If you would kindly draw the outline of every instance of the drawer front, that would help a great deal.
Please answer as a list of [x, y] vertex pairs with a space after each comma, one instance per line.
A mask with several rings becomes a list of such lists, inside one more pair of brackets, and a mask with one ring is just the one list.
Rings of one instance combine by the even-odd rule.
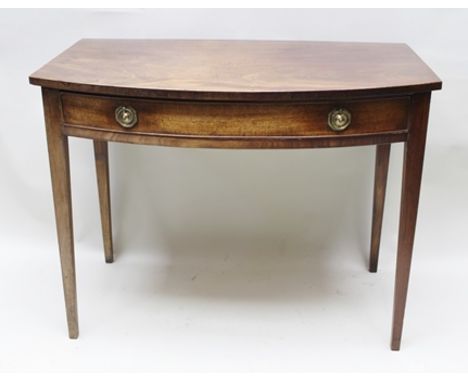
[[[144, 135], [219, 136], [245, 137], [280, 136], [329, 136], [375, 134], [389, 132], [406, 131], [409, 105], [409, 97], [403, 97], [388, 99], [346, 101], [335, 103], [223, 103], [168, 101], [92, 96], [69, 93], [62, 93], [63, 118], [65, 126], [72, 126], [102, 131]], [[350, 125], [341, 131], [335, 131], [329, 125], [332, 112], [345, 113], [345, 117], [350, 119]], [[342, 128], [343, 124], [338, 119], [338, 127]]]

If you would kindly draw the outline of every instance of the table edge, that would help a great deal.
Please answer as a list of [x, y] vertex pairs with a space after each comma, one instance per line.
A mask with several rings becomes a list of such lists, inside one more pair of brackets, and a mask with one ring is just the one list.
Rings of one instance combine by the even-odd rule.
[[253, 102], [257, 101], [261, 102], [264, 101], [279, 102], [341, 99], [349, 97], [379, 97], [397, 95], [408, 95], [429, 92], [442, 89], [442, 81], [391, 87], [366, 88], [331, 90], [260, 92], [227, 92], [205, 91], [158, 89], [151, 89], [76, 83], [59, 81], [35, 77], [33, 73], [29, 78], [29, 84], [57, 90], [91, 94], [128, 97], [179, 100], [220, 101]]

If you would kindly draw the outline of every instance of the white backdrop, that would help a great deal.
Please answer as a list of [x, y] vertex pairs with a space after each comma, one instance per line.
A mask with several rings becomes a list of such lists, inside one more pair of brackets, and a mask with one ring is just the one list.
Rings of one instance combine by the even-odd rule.
[[[468, 11], [457, 10], [134, 10], [0, 10], [0, 282], [0, 370], [302, 370], [465, 370], [468, 312], [467, 243], [468, 193], [468, 112], [465, 90], [468, 86]], [[28, 75], [80, 38], [181, 38], [311, 40], [407, 42], [444, 81], [443, 90], [433, 96], [413, 270], [401, 353], [391, 353], [389, 346], [395, 255], [401, 179], [401, 146], [393, 144], [379, 273], [367, 274], [374, 155], [373, 147], [286, 151], [240, 151], [143, 147], [114, 144], [110, 146], [113, 215], [116, 263], [104, 265], [91, 141], [71, 139], [72, 178], [81, 338], [75, 342], [67, 339], [41, 101], [39, 88], [28, 85]]]

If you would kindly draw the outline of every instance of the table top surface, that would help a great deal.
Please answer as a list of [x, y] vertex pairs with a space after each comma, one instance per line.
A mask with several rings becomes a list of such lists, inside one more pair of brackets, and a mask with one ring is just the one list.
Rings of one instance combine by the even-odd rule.
[[322, 99], [355, 96], [372, 96], [426, 92], [441, 88], [441, 81], [427, 65], [405, 44], [287, 41], [181, 40], [143, 40], [85, 39], [78, 42], [30, 76], [30, 83], [46, 87], [88, 93], [169, 99], [211, 100], [216, 101], [286, 101]]

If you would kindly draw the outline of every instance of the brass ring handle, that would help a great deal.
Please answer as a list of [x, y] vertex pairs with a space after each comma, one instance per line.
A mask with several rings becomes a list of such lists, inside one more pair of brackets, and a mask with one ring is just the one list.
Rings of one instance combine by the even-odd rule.
[[348, 128], [351, 123], [351, 113], [346, 109], [342, 108], [338, 108], [331, 111], [328, 116], [328, 126], [334, 131], [343, 131]]
[[115, 118], [116, 120], [122, 127], [127, 128], [131, 128], [135, 126], [138, 121], [138, 118], [136, 110], [133, 107], [129, 106], [120, 106], [116, 108], [115, 113]]

